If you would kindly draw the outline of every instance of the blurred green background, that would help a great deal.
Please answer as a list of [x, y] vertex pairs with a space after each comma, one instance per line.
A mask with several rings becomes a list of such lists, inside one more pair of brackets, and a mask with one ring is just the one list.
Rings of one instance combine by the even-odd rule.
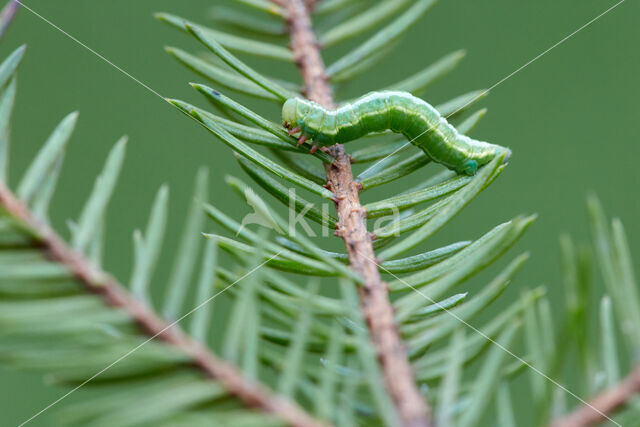
[[[619, 216], [625, 223], [634, 255], [640, 254], [639, 189], [640, 54], [639, 3], [628, 1], [495, 88], [480, 105], [488, 107], [489, 114], [474, 131], [474, 136], [512, 148], [514, 156], [505, 174], [435, 238], [438, 242], [477, 237], [489, 228], [520, 213], [539, 213], [539, 218], [516, 249], [531, 251], [532, 257], [501, 301], [505, 305], [525, 287], [547, 284], [552, 295], [561, 295], [557, 241], [560, 232], [567, 231], [581, 240], [588, 238], [583, 199], [589, 190], [599, 195], [608, 214]], [[58, 121], [71, 110], [80, 110], [80, 120], [70, 145], [53, 209], [54, 222], [63, 231], [67, 219], [76, 218], [111, 145], [124, 133], [130, 137], [125, 167], [109, 212], [106, 267], [126, 282], [131, 262], [131, 231], [144, 226], [155, 191], [163, 182], [171, 186], [171, 210], [164, 259], [168, 261], [177, 241], [196, 169], [203, 164], [211, 168], [212, 202], [239, 217], [249, 210], [223, 183], [224, 174], [241, 174], [228, 148], [151, 93], [26, 10], [22, 10], [0, 46], [2, 58], [22, 42], [29, 46], [19, 73], [19, 88], [12, 132], [12, 184]], [[615, 3], [608, 0], [540, 0], [535, 2], [443, 0], [412, 30], [393, 56], [343, 91], [349, 97], [384, 86], [414, 72], [451, 51], [464, 47], [469, 54], [458, 69], [427, 92], [426, 98], [433, 105], [473, 89], [488, 88]], [[163, 95], [190, 100], [207, 106], [186, 83], [201, 79], [188, 72], [161, 49], [168, 44], [198, 52], [196, 42], [153, 19], [154, 11], [168, 11], [207, 24], [212, 6], [230, 2], [206, 0], [173, 1], [167, 0], [24, 0], [27, 5]], [[62, 395], [64, 390], [44, 387], [41, 377], [0, 370], [0, 424], [16, 425]], [[295, 76], [295, 68], [278, 62], [250, 61], [270, 75]], [[31, 425], [52, 425], [51, 410], [33, 421]], [[395, 191], [417, 182], [419, 175], [395, 184]], [[260, 109], [276, 119], [279, 112], [271, 104]], [[168, 263], [162, 263], [157, 276], [164, 285]], [[345, 50], [337, 49], [326, 52], [329, 63]]]

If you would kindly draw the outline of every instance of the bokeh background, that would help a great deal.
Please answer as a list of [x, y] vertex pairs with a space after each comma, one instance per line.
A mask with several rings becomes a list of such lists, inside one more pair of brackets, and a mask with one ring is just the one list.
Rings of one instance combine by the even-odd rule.
[[[433, 243], [476, 237], [494, 225], [521, 213], [538, 213], [538, 219], [514, 251], [529, 250], [533, 256], [496, 307], [509, 303], [523, 288], [546, 284], [553, 298], [562, 294], [558, 254], [558, 236], [564, 231], [583, 241], [588, 237], [584, 205], [585, 195], [592, 190], [601, 198], [607, 212], [624, 220], [636, 262], [640, 253], [640, 172], [639, 104], [640, 92], [640, 3], [629, 0], [495, 88], [481, 104], [490, 110], [473, 135], [513, 148], [514, 158], [503, 176], [437, 236]], [[70, 145], [53, 209], [54, 223], [63, 231], [67, 219], [76, 217], [111, 146], [124, 133], [130, 138], [126, 163], [109, 214], [106, 267], [122, 280], [128, 279], [132, 256], [131, 231], [144, 226], [157, 187], [167, 182], [172, 190], [169, 229], [163, 260], [168, 261], [177, 242], [197, 167], [207, 165], [211, 170], [212, 202], [239, 217], [249, 211], [222, 181], [226, 174], [242, 175], [228, 148], [163, 101], [26, 10], [22, 10], [0, 46], [1, 58], [22, 43], [29, 44], [19, 75], [19, 87], [12, 132], [12, 173], [13, 183], [58, 121], [74, 109], [82, 114]], [[342, 92], [352, 96], [384, 86], [414, 72], [453, 50], [465, 48], [469, 54], [457, 70], [428, 91], [425, 97], [433, 105], [473, 89], [488, 88], [614, 4], [613, 0], [540, 0], [535, 2], [442, 0], [417, 25], [391, 57]], [[163, 52], [163, 45], [173, 45], [198, 52], [196, 42], [156, 21], [151, 13], [164, 10], [207, 24], [213, 6], [231, 2], [208, 0], [173, 1], [167, 0], [24, 0], [27, 5], [163, 95], [190, 100], [207, 106], [186, 83], [200, 80]], [[64, 390], [44, 387], [41, 377], [0, 370], [0, 425], [16, 425], [60, 396]], [[272, 61], [249, 61], [271, 75], [296, 76], [295, 68]], [[51, 410], [32, 422], [33, 426], [52, 426]], [[397, 191], [420, 180], [419, 174], [395, 185]], [[161, 262], [157, 276], [164, 284], [169, 262]], [[278, 111], [271, 105], [258, 106], [276, 120]], [[327, 51], [328, 63], [346, 48]]]

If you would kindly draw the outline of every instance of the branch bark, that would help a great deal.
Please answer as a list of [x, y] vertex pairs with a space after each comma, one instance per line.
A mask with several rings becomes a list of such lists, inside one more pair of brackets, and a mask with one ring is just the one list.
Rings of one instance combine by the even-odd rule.
[[[584, 405], [564, 416], [553, 421], [552, 427], [581, 427], [593, 425], [607, 420], [607, 417], [625, 405], [632, 397], [640, 392], [640, 365], [638, 365], [628, 376], [619, 383], [588, 402], [588, 405]], [[602, 414], [608, 415], [606, 417]]]
[[[361, 307], [380, 361], [387, 389], [394, 402], [399, 417], [403, 426], [422, 427], [431, 425], [428, 405], [416, 386], [412, 369], [395, 323], [393, 309], [390, 303], [387, 285], [382, 281], [376, 264], [371, 235], [366, 228], [366, 213], [359, 201], [360, 185], [354, 181], [349, 156], [342, 145], [338, 144], [325, 149], [335, 160], [331, 165], [325, 165], [327, 176], [327, 188], [334, 193], [338, 222], [335, 234], [343, 238], [349, 258], [351, 268], [365, 278], [365, 284], [359, 288]], [[328, 108], [335, 108], [331, 89], [316, 38], [313, 31], [309, 11], [303, 0], [288, 0], [288, 26], [294, 58], [304, 79], [306, 97]]]
[[247, 406], [265, 411], [274, 415], [294, 426], [307, 427], [323, 426], [294, 403], [287, 399], [277, 395], [260, 384], [248, 380], [234, 366], [212, 354], [207, 348], [184, 334], [175, 324], [171, 324], [160, 317], [146, 305], [132, 297], [118, 281], [110, 275], [94, 266], [82, 255], [72, 250], [50, 227], [33, 216], [26, 206], [0, 181], [0, 205], [11, 216], [34, 234], [43, 251], [54, 261], [65, 264], [78, 280], [83, 283], [88, 292], [98, 295], [109, 305], [126, 311], [152, 339], [159, 339], [187, 354], [193, 361], [194, 365], [209, 377], [221, 382], [229, 392], [244, 402]]

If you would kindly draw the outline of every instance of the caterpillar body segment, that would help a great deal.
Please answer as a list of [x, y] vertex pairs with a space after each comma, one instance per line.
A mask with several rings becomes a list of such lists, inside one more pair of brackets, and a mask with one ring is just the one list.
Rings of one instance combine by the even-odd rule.
[[285, 127], [292, 128], [292, 133], [301, 132], [301, 140], [311, 139], [316, 145], [325, 146], [352, 141], [370, 133], [381, 132], [387, 130], [404, 135], [413, 144], [420, 148], [433, 160], [444, 165], [460, 174], [474, 175], [479, 167], [490, 162], [496, 156], [505, 153], [505, 161], [510, 155], [510, 150], [504, 147], [473, 139], [459, 133], [436, 109], [426, 102], [406, 92], [389, 91], [368, 93], [354, 102], [333, 110], [327, 109], [316, 103], [302, 98], [290, 98], [283, 105], [282, 116]]

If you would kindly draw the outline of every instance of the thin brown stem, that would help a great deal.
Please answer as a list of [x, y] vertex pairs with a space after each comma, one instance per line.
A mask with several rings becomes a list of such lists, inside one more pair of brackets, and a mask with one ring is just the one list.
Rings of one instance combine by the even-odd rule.
[[[375, 260], [371, 235], [366, 230], [366, 213], [359, 201], [360, 185], [354, 181], [349, 157], [342, 145], [338, 144], [327, 148], [327, 152], [335, 159], [333, 163], [325, 166], [327, 175], [327, 187], [334, 193], [338, 220], [336, 234], [343, 238], [349, 258], [351, 268], [364, 278], [364, 285], [359, 288], [361, 307], [380, 361], [386, 386], [396, 408], [399, 417], [403, 426], [430, 426], [429, 410], [426, 401], [418, 390], [407, 354], [395, 323], [393, 309], [390, 303], [387, 286], [381, 279]], [[303, 0], [289, 0], [287, 5], [288, 13], [288, 26], [295, 60], [304, 79], [306, 97], [330, 109], [335, 106], [317, 41], [313, 31], [309, 12]]]
[[78, 280], [82, 282], [88, 291], [99, 296], [109, 305], [126, 311], [151, 338], [161, 340], [186, 354], [193, 360], [193, 364], [207, 376], [221, 382], [230, 393], [240, 399], [248, 406], [273, 414], [291, 425], [303, 427], [321, 426], [322, 424], [314, 419], [291, 401], [275, 394], [263, 386], [247, 379], [234, 366], [212, 354], [207, 348], [186, 335], [174, 324], [169, 323], [161, 318], [146, 305], [132, 297], [116, 279], [96, 267], [80, 254], [72, 250], [50, 227], [33, 216], [26, 206], [14, 196], [15, 195], [0, 181], [0, 206], [14, 219], [33, 234], [42, 249], [52, 260], [65, 264]]
[[552, 427], [581, 427], [593, 425], [605, 421], [617, 410], [625, 406], [632, 397], [640, 392], [640, 365], [638, 365], [629, 375], [616, 385], [589, 401], [587, 405], [581, 406], [572, 412], [553, 421]]

